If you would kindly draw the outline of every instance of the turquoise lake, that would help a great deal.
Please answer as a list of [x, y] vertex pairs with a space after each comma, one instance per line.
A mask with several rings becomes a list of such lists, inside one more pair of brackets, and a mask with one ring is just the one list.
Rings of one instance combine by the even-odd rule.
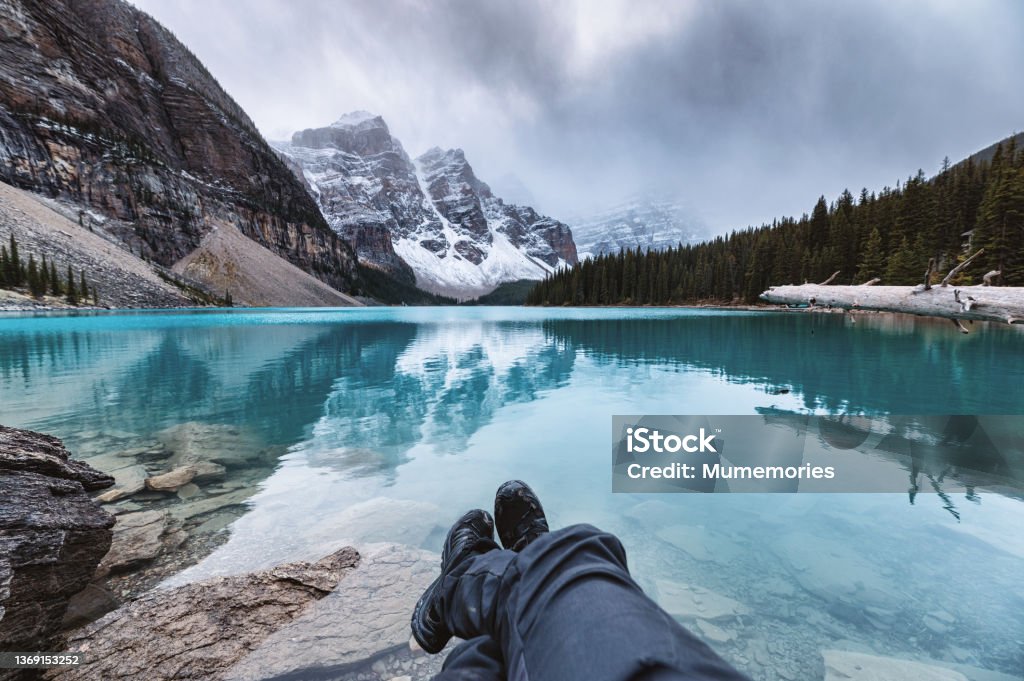
[[832, 414], [1024, 414], [1024, 329], [976, 324], [963, 336], [949, 322], [894, 316], [667, 309], [536, 309], [471, 307], [182, 311], [0, 317], [0, 423], [55, 434], [76, 456], [107, 464], [112, 450], [145, 453], [152, 443], [191, 427], [212, 450], [227, 442], [237, 453], [216, 493], [242, 492], [244, 504], [203, 517], [189, 532], [217, 536], [210, 554], [166, 580], [172, 584], [321, 556], [347, 542], [397, 541], [438, 551], [449, 523], [469, 507], [490, 508], [497, 484], [519, 477], [537, 489], [554, 526], [586, 521], [617, 533], [627, 547], [635, 577], [654, 596], [663, 600], [680, 582], [741, 603], [743, 614], [697, 632], [755, 679], [821, 679], [823, 650], [841, 648], [1020, 677], [1024, 659], [1024, 493], [1014, 480], [963, 490], [939, 475], [912, 500], [905, 494], [611, 494], [610, 450], [612, 414], [753, 414], [774, 411]]

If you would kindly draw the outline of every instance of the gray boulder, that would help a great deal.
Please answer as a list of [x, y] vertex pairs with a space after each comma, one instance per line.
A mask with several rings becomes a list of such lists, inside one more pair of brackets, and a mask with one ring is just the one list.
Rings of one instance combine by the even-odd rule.
[[0, 425], [0, 471], [14, 471], [40, 474], [47, 477], [78, 482], [86, 491], [94, 491], [110, 487], [114, 482], [113, 478], [81, 461], [71, 460], [68, 452], [60, 439], [39, 433], [11, 428]]
[[[70, 599], [88, 585], [101, 559], [110, 547], [114, 518], [95, 504], [88, 493], [112, 485], [114, 479], [78, 461], [72, 461], [60, 440], [44, 435], [0, 426], [0, 650], [53, 650]], [[0, 679], [19, 678], [17, 670], [0, 671]]]

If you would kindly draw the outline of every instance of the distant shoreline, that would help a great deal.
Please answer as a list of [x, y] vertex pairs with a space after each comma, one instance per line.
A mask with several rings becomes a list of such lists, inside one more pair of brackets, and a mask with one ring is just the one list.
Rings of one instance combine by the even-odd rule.
[[[672, 309], [713, 310], [751, 312], [787, 312], [841, 314], [845, 313], [860, 314], [898, 314], [866, 310], [846, 310], [839, 308], [809, 307], [793, 308], [775, 305], [689, 304], [691, 305], [607, 305], [549, 306], [497, 305], [488, 307], [498, 307], [536, 309]], [[0, 296], [0, 316], [6, 313], [18, 314], [22, 313], [71, 312], [80, 311], [87, 312], [106, 311], [110, 312], [127, 311], [164, 311], [198, 309], [207, 310], [250, 310], [271, 309], [271, 307], [218, 307], [214, 306], [146, 307], [88, 306], [59, 305], [44, 303], [25, 303], [6, 301]], [[436, 307], [466, 308], [462, 305], [422, 306], [378, 305], [374, 308]], [[350, 309], [344, 308], [325, 307], [321, 309]]]

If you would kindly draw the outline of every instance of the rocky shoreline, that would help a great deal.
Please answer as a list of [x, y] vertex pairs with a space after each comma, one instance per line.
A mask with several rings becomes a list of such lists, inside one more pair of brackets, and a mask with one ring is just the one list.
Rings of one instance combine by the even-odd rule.
[[89, 621], [102, 614], [114, 603], [139, 596], [168, 577], [200, 561], [229, 538], [226, 528], [245, 512], [246, 500], [253, 494], [259, 481], [266, 477], [284, 449], [265, 445], [253, 434], [231, 425], [189, 422], [160, 431], [151, 438], [111, 430], [80, 434], [76, 439], [82, 462], [110, 475], [115, 483], [94, 498], [117, 519], [111, 548], [98, 567], [96, 585], [106, 596], [93, 592], [93, 598], [72, 605], [73, 616]]
[[[13, 528], [26, 527], [32, 541], [42, 541], [33, 532], [48, 530], [72, 532], [82, 527], [105, 526], [105, 534], [90, 540], [97, 552], [85, 557], [94, 564], [90, 570], [61, 578], [70, 585], [54, 622], [47, 626], [51, 633], [89, 623], [159, 584], [168, 576], [198, 562], [228, 538], [223, 529], [244, 512], [244, 503], [279, 452], [259, 446], [252, 437], [231, 427], [188, 423], [159, 433], [159, 440], [145, 441], [130, 433], [107, 432], [81, 435], [79, 453], [87, 456], [73, 459], [59, 440], [35, 433], [0, 427], [0, 483], [7, 497], [0, 505], [0, 521]], [[2, 554], [17, 563], [19, 551], [27, 542], [5, 537]], [[57, 555], [65, 550], [56, 545], [47, 554]], [[211, 447], [222, 454], [208, 454]], [[24, 649], [46, 648], [37, 644]], [[234, 475], [227, 479], [229, 465]], [[66, 505], [78, 515], [69, 515]]]
[[5, 313], [46, 312], [86, 312], [140, 309], [184, 309], [189, 306], [183, 305], [169, 308], [158, 306], [124, 307], [112, 305], [72, 305], [67, 303], [60, 297], [49, 296], [39, 299], [11, 290], [0, 290], [0, 315]]
[[[252, 472], [252, 464], [278, 452], [255, 448], [245, 434], [226, 426], [185, 424], [160, 433], [150, 448], [96, 453], [131, 434], [99, 433], [85, 439], [84, 452], [95, 456], [75, 461], [57, 438], [0, 426], [0, 573], [8, 587], [0, 590], [0, 646], [5, 650], [83, 652], [86, 665], [53, 670], [0, 670], [0, 681], [36, 679], [264, 679], [299, 674], [302, 678], [365, 679], [428, 679], [439, 670], [444, 656], [430, 656], [409, 645], [408, 617], [417, 597], [438, 572], [438, 555], [402, 544], [370, 544], [359, 550], [343, 546], [319, 560], [286, 564], [256, 573], [219, 577], [173, 587], [153, 588], [167, 577], [198, 561], [228, 536], [224, 528], [244, 510], [242, 503], [252, 492], [250, 483], [225, 479], [226, 470]], [[212, 446], [222, 453], [204, 461]], [[148, 457], [157, 464], [130, 463]], [[381, 510], [371, 503], [366, 512]], [[157, 474], [147, 468], [171, 470]]]
[[51, 296], [46, 296], [41, 300], [15, 291], [0, 289], [0, 313], [9, 312], [38, 312], [80, 310], [95, 310], [114, 309], [106, 306], [73, 305], [63, 302], [62, 298]]

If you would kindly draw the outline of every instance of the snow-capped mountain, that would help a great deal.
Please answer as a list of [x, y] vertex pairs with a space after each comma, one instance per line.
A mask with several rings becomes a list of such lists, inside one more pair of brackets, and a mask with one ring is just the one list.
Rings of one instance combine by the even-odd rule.
[[289, 143], [273, 143], [307, 185], [331, 227], [354, 246], [360, 261], [406, 279], [427, 291], [465, 299], [485, 294], [504, 282], [540, 278], [559, 267], [576, 262], [576, 249], [569, 228], [564, 223], [536, 213], [532, 208], [505, 203], [477, 178], [461, 150], [431, 149], [413, 162], [381, 118], [363, 111], [347, 114], [328, 127], [297, 132]]
[[705, 240], [711, 236], [703, 225], [691, 215], [679, 202], [655, 197], [639, 197], [595, 214], [570, 220], [580, 260], [634, 248], [661, 250], [680, 244], [699, 242]]
[[354, 112], [344, 116], [329, 127], [295, 132], [290, 143], [272, 143], [302, 180], [318, 204], [330, 227], [353, 246], [360, 261], [386, 271], [410, 283], [415, 279], [412, 269], [396, 255], [392, 243], [392, 236], [406, 225], [420, 224], [431, 219], [431, 213], [424, 205], [423, 196], [409, 158], [399, 142], [392, 138], [382, 118], [363, 112]]

